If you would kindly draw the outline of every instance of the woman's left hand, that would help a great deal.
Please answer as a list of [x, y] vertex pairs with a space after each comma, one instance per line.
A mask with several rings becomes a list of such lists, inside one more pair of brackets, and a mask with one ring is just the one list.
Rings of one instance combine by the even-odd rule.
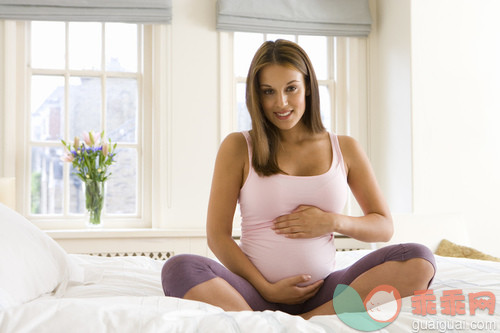
[[278, 217], [272, 222], [274, 223], [273, 228], [277, 234], [282, 234], [286, 237], [291, 238], [311, 238], [321, 236], [335, 231], [333, 215], [322, 210], [314, 206], [301, 205], [295, 209], [292, 213]]

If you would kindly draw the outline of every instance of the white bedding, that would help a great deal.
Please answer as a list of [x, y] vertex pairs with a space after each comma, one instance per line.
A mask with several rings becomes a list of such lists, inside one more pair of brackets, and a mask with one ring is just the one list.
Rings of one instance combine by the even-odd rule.
[[[260, 332], [358, 332], [346, 326], [336, 315], [314, 317], [308, 321], [280, 312], [224, 312], [219, 308], [202, 303], [163, 296], [160, 279], [160, 272], [164, 262], [142, 257], [120, 257], [106, 258], [81, 255], [69, 255], [70, 259], [84, 271], [80, 282], [71, 282], [61, 295], [45, 295], [24, 304], [0, 311], [0, 332]], [[381, 331], [394, 332], [430, 332], [445, 331], [468, 332], [479, 326], [500, 331], [500, 318], [498, 304], [500, 297], [500, 263], [437, 256], [438, 271], [431, 288], [436, 296], [437, 314], [421, 316], [412, 313], [413, 308], [410, 297], [403, 299], [403, 308], [397, 319]], [[494, 315], [487, 314], [487, 310], [478, 310], [473, 317], [466, 306], [467, 315], [441, 315], [439, 299], [443, 290], [462, 289], [466, 299], [469, 292], [492, 291], [498, 299]], [[365, 251], [338, 252], [337, 257], [338, 268], [344, 267], [365, 254]]]

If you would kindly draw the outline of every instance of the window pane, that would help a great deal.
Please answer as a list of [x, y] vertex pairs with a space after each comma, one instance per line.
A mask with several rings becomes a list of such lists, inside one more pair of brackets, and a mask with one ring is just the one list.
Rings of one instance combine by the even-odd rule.
[[134, 149], [122, 148], [115, 151], [116, 153], [115, 162], [111, 167], [112, 174], [106, 183], [106, 200], [105, 198], [106, 213], [111, 214], [135, 214], [137, 211], [137, 157], [137, 151]]
[[71, 22], [69, 25], [69, 68], [77, 70], [99, 70], [101, 67], [102, 33], [102, 23], [76, 22]]
[[258, 33], [252, 33], [234, 32], [234, 66], [235, 76], [243, 77], [247, 76], [251, 61], [255, 53], [260, 46], [263, 42], [263, 35]]
[[69, 127], [70, 139], [76, 136], [81, 137], [82, 133], [92, 130], [96, 132], [101, 132], [101, 107], [102, 103], [101, 90], [101, 82], [99, 78], [79, 77], [70, 77], [69, 98], [69, 103], [68, 105], [70, 128]]
[[33, 21], [31, 24], [31, 64], [32, 68], [62, 69], [65, 68], [65, 22], [43, 22]]
[[327, 86], [325, 85], [321, 85], [319, 86], [320, 98], [321, 116], [323, 124], [330, 133], [331, 131], [331, 116], [332, 118], [331, 111], [331, 100], [329, 91]]
[[46, 147], [33, 147], [31, 151], [31, 212], [34, 214], [61, 214], [63, 210], [63, 162], [59, 159], [62, 155], [62, 148]]
[[237, 83], [237, 111], [238, 129], [239, 131], [250, 130], [252, 126], [251, 123], [251, 119], [248, 111], [246, 105], [246, 100], [245, 96], [246, 84], [244, 83]]
[[85, 195], [85, 188], [84, 184], [80, 178], [74, 174], [76, 171], [71, 164], [70, 167], [70, 172], [69, 185], [70, 191], [69, 212], [72, 214], [83, 214], [86, 212], [85, 203], [86, 198]]
[[60, 76], [41, 76], [33, 75], [31, 81], [31, 139], [35, 141], [43, 141], [58, 140], [62, 137], [64, 121], [64, 78]]
[[137, 72], [137, 56], [138, 52], [137, 47], [137, 25], [133, 24], [115, 23], [107, 23], [105, 26], [105, 38], [106, 47], [105, 52], [106, 56], [106, 70], [110, 71], [127, 72]]
[[327, 49], [327, 38], [323, 36], [299, 36], [299, 44], [306, 52], [310, 58], [314, 68], [317, 78], [323, 80], [328, 79], [328, 65], [327, 58], [328, 54]]
[[138, 113], [137, 104], [137, 81], [134, 79], [122, 79], [114, 78], [107, 80], [106, 91], [107, 104], [106, 123], [107, 124], [106, 135], [114, 142], [118, 142], [137, 143], [137, 117]]

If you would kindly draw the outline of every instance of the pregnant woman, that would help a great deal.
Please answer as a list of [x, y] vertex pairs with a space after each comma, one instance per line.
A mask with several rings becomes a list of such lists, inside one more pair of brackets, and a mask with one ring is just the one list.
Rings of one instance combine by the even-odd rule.
[[[162, 272], [162, 282], [165, 295], [207, 302], [229, 311], [252, 310], [278, 310], [308, 318], [315, 315], [334, 313], [332, 298], [336, 286], [341, 283], [353, 287], [363, 300], [374, 287], [384, 284], [394, 286], [402, 297], [412, 295], [414, 291], [427, 289], [435, 273], [434, 259], [430, 250], [420, 244], [402, 244], [389, 246], [373, 251], [348, 268], [335, 271], [335, 249], [333, 233], [337, 232], [365, 242], [381, 242], [390, 240], [393, 233], [393, 224], [389, 208], [378, 186], [368, 159], [358, 143], [352, 138], [327, 132], [321, 122], [318, 83], [308, 56], [297, 44], [283, 40], [265, 42], [256, 53], [251, 64], [247, 79], [246, 103], [252, 119], [252, 129], [246, 132], [230, 134], [221, 144], [216, 161], [208, 210], [207, 227], [208, 244], [221, 263], [204, 257], [184, 254], [175, 256], [167, 261]], [[350, 188], [363, 211], [363, 216], [355, 217], [342, 215]], [[242, 238], [239, 246], [232, 238], [233, 215], [239, 201], [242, 219]]]

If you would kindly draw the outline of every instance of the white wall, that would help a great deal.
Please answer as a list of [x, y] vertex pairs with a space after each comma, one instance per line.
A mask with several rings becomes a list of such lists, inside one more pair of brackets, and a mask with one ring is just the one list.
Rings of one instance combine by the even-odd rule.
[[370, 90], [369, 97], [370, 101], [369, 124], [369, 156], [381, 187], [391, 207], [393, 213], [412, 213], [412, 159], [411, 106], [410, 35], [410, 0], [377, 0], [370, 3], [372, 18], [374, 22], [369, 39], [370, 57]]
[[[377, 102], [372, 104], [372, 114], [386, 114], [385, 107], [396, 108], [391, 89], [399, 90], [402, 81], [405, 88], [410, 85], [413, 175], [413, 212], [417, 215], [457, 214], [464, 220], [470, 245], [493, 255], [500, 255], [500, 249], [497, 238], [500, 233], [500, 218], [495, 209], [500, 201], [500, 132], [497, 128], [500, 123], [500, 100], [497, 95], [500, 90], [500, 47], [499, 41], [500, 23], [496, 17], [500, 10], [500, 2], [495, 0], [377, 0], [377, 40], [381, 41], [376, 58], [372, 58], [372, 64], [393, 70], [403, 62], [394, 60], [395, 55], [405, 55], [400, 46], [410, 44], [409, 49], [410, 82], [404, 80], [408, 68], [401, 67], [402, 71], [394, 78], [384, 72], [378, 74], [374, 83], [387, 88], [370, 91], [379, 94]], [[371, 137], [375, 142], [384, 143], [375, 131]], [[455, 226], [452, 221], [444, 222], [449, 225], [449, 234], [453, 234]], [[379, 149], [387, 155], [392, 154], [381, 145]], [[390, 183], [382, 173], [382, 184]], [[382, 163], [377, 163], [378, 171], [386, 166]], [[402, 43], [401, 36], [410, 38]], [[390, 121], [387, 126], [398, 126]], [[372, 158], [376, 161], [379, 157], [372, 154]], [[432, 234], [434, 228], [429, 228], [428, 232]], [[446, 238], [448, 233], [444, 232], [442, 236]], [[406, 98], [398, 97], [406, 103]]]
[[500, 2], [495, 0], [476, 1], [472, 0], [421, 0], [412, 2], [413, 76], [413, 110], [415, 138], [415, 208], [416, 212], [455, 211], [463, 212], [472, 244], [493, 254], [500, 255], [498, 236], [500, 232], [500, 217], [496, 211], [500, 200], [500, 133], [497, 128], [500, 123], [500, 64], [499, 23]]
[[162, 222], [161, 226], [169, 228], [196, 228], [204, 230], [208, 200], [214, 163], [219, 144], [219, 101], [218, 96], [219, 58], [218, 35], [215, 29], [215, 0], [173, 0], [172, 42], [172, 77], [171, 108], [172, 114], [170, 127], [173, 131], [172, 135], [171, 176], [172, 186], [170, 196], [171, 205], [167, 213], [167, 220]]

